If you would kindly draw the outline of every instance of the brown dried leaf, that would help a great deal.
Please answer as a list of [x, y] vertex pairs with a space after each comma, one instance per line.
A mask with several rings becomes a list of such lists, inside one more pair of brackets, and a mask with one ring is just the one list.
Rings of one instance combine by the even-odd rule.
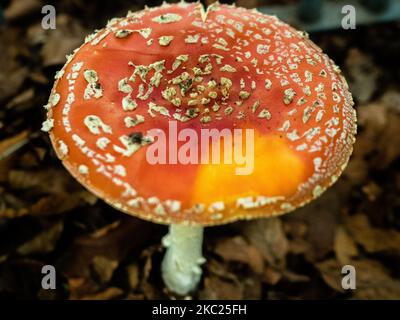
[[242, 283], [238, 282], [233, 282], [225, 281], [215, 276], [210, 276], [205, 278], [204, 283], [204, 288], [199, 293], [200, 299], [205, 300], [243, 300], [243, 295], [244, 287]]
[[380, 186], [375, 183], [375, 182], [372, 181], [362, 187], [362, 191], [367, 195], [369, 201], [373, 202], [377, 200], [378, 197], [382, 194], [382, 190]]
[[336, 233], [334, 245], [334, 249], [338, 260], [342, 265], [349, 263], [352, 259], [358, 255], [358, 251], [355, 243], [348, 233], [344, 228], [340, 226], [337, 230]]
[[71, 277], [88, 277], [90, 274], [90, 266], [92, 261], [95, 256], [102, 256], [108, 259], [120, 262], [133, 250], [138, 249], [146, 241], [151, 234], [150, 230], [151, 224], [135, 218], [124, 216], [121, 223], [116, 228], [108, 228], [108, 232], [99, 238], [97, 231], [90, 235], [84, 235], [75, 238], [73, 243], [66, 252], [61, 264], [65, 274]]
[[9, 182], [12, 188], [17, 189], [27, 189], [34, 188], [40, 192], [52, 194], [57, 193], [63, 193], [68, 191], [72, 189], [82, 189], [79, 185], [67, 171], [61, 168], [57, 169], [53, 168], [44, 168], [40, 170], [11, 170], [9, 173]]
[[291, 241], [291, 250], [296, 250], [305, 254], [308, 261], [313, 262], [323, 259], [326, 256], [332, 251], [337, 222], [337, 216], [340, 210], [339, 207], [339, 191], [337, 185], [328, 190], [320, 197], [304, 207], [299, 209], [294, 213], [283, 218], [291, 225], [295, 221], [300, 221], [306, 224], [307, 228], [303, 240], [298, 237]]
[[282, 278], [283, 278], [290, 282], [294, 283], [299, 282], [309, 282], [310, 280], [310, 278], [308, 276], [300, 274], [288, 270], [284, 270], [282, 274]]
[[43, 60], [43, 66], [59, 65], [65, 63], [66, 59], [66, 55], [70, 54], [75, 49], [80, 46], [83, 40], [84, 36], [87, 32], [83, 29], [79, 22], [72, 17], [60, 13], [57, 17], [57, 28], [46, 33], [44, 44], [41, 53]]
[[69, 278], [68, 281], [69, 299], [72, 300], [79, 300], [83, 296], [97, 292], [99, 289], [99, 285], [89, 278]]
[[29, 89], [24, 91], [15, 96], [14, 97], [12, 100], [7, 103], [6, 107], [10, 109], [13, 108], [20, 106], [25, 105], [31, 102], [34, 96], [34, 89], [32, 88]]
[[284, 232], [280, 218], [269, 218], [267, 219], [260, 219], [249, 222], [246, 223], [243, 231], [244, 235], [253, 246], [257, 248], [264, 258], [270, 265], [282, 268], [285, 263], [285, 257], [288, 251], [288, 242]]
[[226, 263], [222, 263], [214, 259], [210, 258], [211, 259], [208, 259], [204, 266], [204, 269], [208, 271], [208, 273], [233, 282], [238, 281], [237, 279], [237, 275], [229, 270], [229, 268], [227, 264]]
[[1, 141], [0, 142], [0, 160], [2, 160], [9, 156], [24, 145], [29, 141], [29, 136], [30, 132], [27, 130], [25, 130], [13, 136], [8, 138]]
[[[163, 291], [168, 293], [168, 292], [164, 287], [162, 291], [162, 287], [154, 285], [150, 282], [143, 282], [141, 285], [141, 291], [143, 292], [144, 296], [144, 300], [153, 300], [160, 299], [162, 295]], [[175, 298], [175, 295], [170, 296], [174, 298]]]
[[[356, 273], [356, 289], [351, 291], [356, 299], [381, 299], [385, 300], [390, 299], [400, 299], [400, 281], [392, 278], [384, 266], [378, 262], [373, 260], [363, 259], [365, 260], [352, 260], [347, 264], [354, 266]], [[341, 292], [345, 291], [342, 287], [341, 283], [343, 275], [341, 273], [342, 266], [337, 260], [331, 259], [316, 265], [325, 281], [332, 289]]]
[[137, 264], [130, 264], [126, 269], [126, 273], [127, 271], [129, 285], [131, 289], [136, 289], [139, 283], [139, 268]]
[[393, 112], [388, 112], [388, 120], [385, 129], [380, 137], [379, 141], [374, 142], [380, 147], [379, 149], [380, 151], [373, 163], [377, 168], [383, 169], [389, 166], [393, 162], [400, 157], [400, 115]]
[[97, 230], [92, 233], [91, 236], [93, 238], [100, 238], [107, 235], [107, 234], [120, 226], [121, 222], [121, 220], [116, 220], [116, 221]]
[[390, 104], [383, 102], [384, 98], [379, 101], [358, 108], [358, 117], [360, 126], [363, 130], [357, 135], [357, 142], [354, 147], [354, 156], [365, 162], [364, 156], [373, 153], [373, 157], [367, 164], [373, 167], [384, 169], [400, 156], [400, 148], [397, 147], [400, 145], [400, 115], [398, 112], [394, 111]]
[[279, 272], [268, 266], [266, 266], [266, 267], [263, 274], [263, 278], [265, 282], [271, 285], [275, 285], [279, 282], [282, 277], [282, 274]]
[[6, 19], [10, 21], [12, 21], [20, 19], [25, 17], [31, 14], [39, 12], [42, 6], [42, 4], [40, 0], [27, 0], [23, 1], [17, 0], [13, 0], [10, 5], [6, 9], [4, 14]]
[[312, 254], [310, 254], [314, 251], [313, 247], [311, 243], [305, 239], [299, 238], [298, 238], [291, 240], [289, 243], [289, 252], [290, 252], [297, 255], [302, 254], [306, 255], [307, 256], [312, 256]]
[[394, 300], [400, 300], [400, 281], [391, 277], [388, 271], [379, 262], [372, 260], [362, 260], [351, 263], [356, 268], [356, 290], [353, 291], [356, 298], [361, 299]]
[[52, 252], [56, 246], [57, 242], [60, 237], [63, 230], [63, 222], [59, 222], [48, 228], [37, 235], [29, 241], [18, 247], [17, 252], [22, 255], [36, 254], [40, 254]]
[[[28, 69], [20, 64], [17, 58], [17, 54], [21, 48], [22, 43], [20, 40], [20, 32], [10, 29], [5, 32], [0, 32], [0, 41], [2, 50], [0, 50], [0, 61], [8, 63], [1, 63], [0, 82], [0, 102], [12, 97], [17, 94], [29, 73]], [[0, 111], [4, 111], [2, 107]]]
[[103, 291], [102, 291], [92, 294], [87, 295], [82, 297], [81, 299], [84, 300], [108, 300], [115, 299], [123, 295], [123, 290], [119, 288], [115, 287], [110, 287]]
[[350, 181], [353, 185], [359, 185], [365, 182], [368, 178], [368, 169], [369, 171], [368, 165], [365, 160], [361, 157], [357, 157], [355, 152], [353, 157], [351, 158], [345, 171], [344, 174]]
[[145, 298], [144, 294], [140, 293], [129, 293], [126, 297], [125, 299], [128, 300], [145, 300]]
[[348, 72], [348, 80], [351, 91], [353, 95], [360, 103], [364, 103], [370, 100], [376, 89], [377, 85], [377, 80], [380, 74], [381, 74], [381, 70], [374, 64], [372, 58], [368, 55], [362, 52], [358, 48], [353, 48], [349, 50], [345, 63]]
[[250, 278], [246, 278], [242, 281], [243, 285], [243, 298], [241, 299], [257, 300], [261, 299], [262, 293], [262, 284], [259, 278], [257, 277], [248, 277]]
[[116, 260], [109, 259], [103, 256], [95, 256], [92, 261], [92, 264], [93, 268], [101, 283], [105, 283], [111, 280], [112, 277], [115, 270], [118, 266], [119, 262]]
[[372, 253], [383, 252], [395, 254], [398, 256], [400, 255], [400, 232], [394, 230], [388, 229], [381, 229], [373, 228], [370, 224], [366, 215], [359, 214], [354, 216], [349, 217], [346, 221], [346, 227], [349, 231], [354, 240], [364, 248], [367, 252]]
[[152, 246], [147, 248], [142, 252], [142, 256], [144, 259], [144, 263], [143, 270], [142, 283], [148, 280], [153, 267], [153, 259], [154, 253], [158, 250], [159, 246]]
[[381, 98], [382, 103], [390, 110], [396, 112], [394, 113], [400, 114], [400, 92], [396, 90], [392, 89], [389, 89], [389, 90], [385, 92]]
[[92, 205], [97, 201], [97, 197], [87, 191], [78, 191], [80, 192], [69, 193], [71, 194], [62, 193], [56, 194], [42, 198], [29, 209], [29, 214], [36, 216], [44, 216], [64, 213], [79, 207], [87, 204]]
[[60, 214], [67, 212], [84, 205], [87, 204], [93, 205], [97, 200], [97, 197], [87, 191], [77, 191], [79, 192], [68, 193], [60, 193], [40, 198], [38, 201], [27, 207], [19, 208], [15, 209], [11, 208], [5, 208], [0, 211], [0, 218], [5, 218], [9, 219], [16, 218], [27, 215], [38, 216], [46, 216]]
[[236, 237], [224, 239], [218, 242], [215, 248], [215, 252], [222, 257], [225, 261], [232, 261], [239, 262], [243, 264], [249, 265], [254, 272], [259, 274], [263, 272], [264, 264], [263, 258], [261, 254], [254, 246], [250, 245], [240, 236], [236, 236]]
[[342, 267], [339, 262], [335, 259], [329, 259], [315, 265], [319, 271], [325, 283], [333, 289], [339, 292], [344, 292], [344, 291], [341, 284], [342, 278], [342, 276], [341, 271]]
[[14, 219], [28, 214], [28, 209], [24, 208], [16, 210], [14, 209], [6, 208], [2, 208], [0, 211], [0, 218], [10, 219]]

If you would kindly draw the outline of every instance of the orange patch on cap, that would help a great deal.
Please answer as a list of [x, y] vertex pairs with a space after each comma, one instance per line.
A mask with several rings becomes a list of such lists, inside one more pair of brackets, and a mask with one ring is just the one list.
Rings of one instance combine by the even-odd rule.
[[[254, 161], [254, 163], [240, 164], [234, 161], [230, 164], [223, 163], [219, 164], [209, 164], [200, 166], [197, 174], [192, 200], [193, 204], [198, 203], [204, 203], [208, 204], [219, 201], [223, 201], [227, 204], [234, 204], [237, 198], [262, 195], [271, 197], [280, 196], [289, 196], [295, 193], [299, 185], [305, 180], [306, 174], [306, 167], [300, 156], [289, 147], [285, 140], [275, 135], [263, 136], [255, 133], [254, 142], [254, 160], [251, 155], [247, 155], [250, 161]], [[253, 149], [244, 143], [242, 150], [229, 150], [233, 154], [243, 152], [247, 149]], [[252, 171], [247, 174], [238, 174], [238, 169], [244, 169], [246, 165], [248, 169], [252, 167]], [[233, 146], [232, 140], [229, 146]]]

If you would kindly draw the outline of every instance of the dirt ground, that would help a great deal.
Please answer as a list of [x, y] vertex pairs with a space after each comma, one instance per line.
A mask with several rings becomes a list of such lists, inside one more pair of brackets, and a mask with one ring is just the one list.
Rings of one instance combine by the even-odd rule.
[[[159, 241], [167, 231], [166, 227], [130, 217], [111, 208], [79, 185], [62, 166], [52, 149], [47, 135], [39, 130], [46, 113], [42, 107], [47, 101], [55, 73], [65, 62], [65, 56], [78, 46], [92, 30], [103, 26], [110, 17], [123, 15], [129, 10], [141, 9], [145, 1], [85, 1], [79, 0], [45, 1], [55, 4], [58, 11], [56, 30], [45, 31], [40, 26], [42, 1], [38, 0], [2, 1], [6, 17], [0, 29], [0, 298], [12, 297], [26, 299], [136, 299], [175, 298], [163, 288], [159, 267], [164, 251]], [[400, 22], [358, 28], [353, 31], [339, 31], [311, 34], [311, 38], [342, 68], [355, 99], [359, 125], [355, 150], [347, 169], [337, 183], [311, 204], [284, 217], [235, 223], [206, 229], [204, 250], [207, 261], [201, 286], [192, 298], [210, 299], [400, 299], [400, 36]], [[57, 270], [57, 290], [41, 290], [41, 269], [44, 264], [54, 265]], [[341, 284], [341, 267], [347, 264], [353, 265], [357, 272], [357, 290], [343, 291]], [[239, 3], [248, 6], [261, 5], [263, 1], [244, 0]], [[158, 1], [149, 1], [150, 6]]]

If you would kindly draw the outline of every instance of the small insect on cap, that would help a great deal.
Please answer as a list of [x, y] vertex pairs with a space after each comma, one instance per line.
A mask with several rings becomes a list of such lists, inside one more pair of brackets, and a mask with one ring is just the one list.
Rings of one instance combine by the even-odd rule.
[[[317, 197], [337, 179], [346, 165], [352, 150], [356, 126], [356, 118], [351, 95], [338, 67], [303, 33], [295, 30], [275, 17], [232, 6], [214, 4], [205, 11], [201, 5], [182, 2], [130, 13], [124, 18], [111, 20], [105, 28], [87, 37], [85, 43], [71, 55], [63, 69], [59, 72], [48, 105], [48, 118], [43, 125], [43, 130], [48, 131], [57, 154], [71, 174], [87, 188], [118, 209], [135, 216], [161, 223], [183, 223], [207, 225], [221, 224], [236, 220], [276, 215], [288, 212]], [[221, 149], [220, 161], [204, 161]], [[241, 157], [237, 156], [237, 147], [241, 147]]]

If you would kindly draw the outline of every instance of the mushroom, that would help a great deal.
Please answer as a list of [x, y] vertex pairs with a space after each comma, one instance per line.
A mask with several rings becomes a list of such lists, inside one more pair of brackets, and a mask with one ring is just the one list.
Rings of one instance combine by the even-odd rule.
[[[195, 290], [201, 278], [203, 228], [244, 219], [277, 216], [294, 210], [318, 197], [337, 180], [349, 160], [356, 134], [356, 116], [348, 86], [339, 69], [308, 37], [306, 33], [297, 31], [277, 18], [251, 10], [215, 3], [205, 10], [201, 4], [180, 2], [128, 13], [127, 17], [111, 19], [105, 28], [87, 37], [84, 44], [68, 57], [65, 66], [59, 71], [47, 106], [47, 118], [42, 129], [49, 132], [53, 146], [64, 165], [81, 184], [115, 208], [131, 215], [158, 223], [169, 225], [169, 234], [162, 240], [167, 252], [162, 264], [162, 275], [166, 285], [173, 292], [183, 295]], [[229, 155], [237, 145], [242, 145], [254, 158], [247, 169], [238, 161], [202, 162], [186, 155], [196, 155], [205, 129], [210, 133], [209, 146], [201, 150], [208, 156], [223, 145], [223, 155]], [[235, 129], [245, 133], [236, 142]]]

